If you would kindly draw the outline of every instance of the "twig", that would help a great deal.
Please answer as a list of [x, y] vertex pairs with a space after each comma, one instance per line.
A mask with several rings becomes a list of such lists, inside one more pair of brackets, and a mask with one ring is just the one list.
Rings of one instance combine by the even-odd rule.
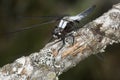
[[62, 43], [62, 42], [55, 43], [59, 40], [56, 40], [47, 44], [46, 45], [45, 47], [38, 52], [32, 53], [31, 55], [24, 57], [22, 57], [13, 62], [14, 63], [8, 64], [6, 65], [1, 68], [0, 69], [0, 80], [57, 80], [59, 75], [63, 73], [65, 71], [75, 66], [82, 60], [86, 58], [90, 55], [92, 54], [96, 54], [102, 52], [104, 52], [104, 48], [105, 50], [106, 46], [111, 45], [114, 43], [119, 43], [120, 41], [120, 3], [114, 5], [113, 8], [106, 13], [105, 13], [100, 17], [84, 26], [84, 27], [79, 29], [77, 32], [73, 32], [73, 34], [75, 37], [75, 43], [74, 45], [70, 44], [72, 43], [70, 37], [66, 38], [66, 44], [58, 53], [58, 49], [61, 47]]

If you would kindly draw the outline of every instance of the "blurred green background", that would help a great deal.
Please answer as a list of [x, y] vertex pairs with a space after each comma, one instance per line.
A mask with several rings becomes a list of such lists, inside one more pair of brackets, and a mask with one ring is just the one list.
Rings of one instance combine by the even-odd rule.
[[[22, 56], [26, 56], [34, 52], [38, 52], [47, 42], [50, 39], [52, 30], [56, 24], [54, 23], [42, 26], [28, 30], [13, 34], [6, 34], [10, 31], [13, 31], [20, 28], [28, 27], [33, 24], [38, 24], [44, 21], [48, 20], [52, 20], [52, 18], [41, 18], [38, 16], [53, 16], [62, 15], [66, 14], [73, 15], [77, 14], [94, 4], [98, 6], [97, 7], [93, 13], [93, 14], [88, 17], [81, 23], [86, 23], [98, 17], [111, 8], [113, 4], [120, 2], [119, 0], [0, 0], [0, 65], [1, 67], [6, 64], [12, 62], [16, 59]], [[93, 55], [89, 57], [81, 62], [75, 67], [66, 72], [60, 76], [60, 80], [120, 80], [120, 53], [119, 55], [120, 49], [120, 44], [115, 44], [111, 46], [108, 46], [105, 53], [103, 53], [104, 57], [104, 61], [99, 60], [96, 56]], [[27, 18], [24, 16], [28, 16]], [[20, 17], [23, 16], [25, 17]]]

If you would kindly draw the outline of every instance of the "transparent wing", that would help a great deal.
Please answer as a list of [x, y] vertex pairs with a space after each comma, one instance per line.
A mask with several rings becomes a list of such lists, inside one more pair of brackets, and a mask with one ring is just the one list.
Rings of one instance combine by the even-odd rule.
[[22, 28], [11, 31], [10, 31], [6, 34], [9, 34], [19, 32], [30, 29], [41, 26], [47, 24], [56, 22], [56, 20], [51, 20], [53, 21], [46, 21], [39, 24], [36, 24], [32, 25], [29, 27]]
[[81, 19], [86, 17], [86, 16], [92, 12], [93, 12], [94, 8], [95, 10], [96, 5], [94, 5], [84, 11], [77, 15], [79, 18], [78, 20], [82, 20]]
[[23, 19], [21, 18], [26, 19], [32, 19], [30, 18], [35, 19], [37, 18], [38, 19], [48, 18], [52, 18], [56, 19], [57, 18], [61, 18], [65, 16], [69, 16], [67, 15], [58, 15], [56, 16], [18, 16], [17, 15], [18, 19]]
[[[65, 16], [66, 15], [60, 15], [56, 16], [16, 16], [18, 17], [18, 21], [20, 22], [20, 20], [24, 19], [22, 20], [26, 19], [30, 20], [31, 19], [42, 19], [47, 18], [45, 19], [52, 18], [50, 20], [44, 21], [44, 22], [32, 25], [29, 27], [21, 28], [17, 29], [7, 32], [7, 34], [11, 34], [14, 33], [19, 32], [30, 29], [37, 27], [39, 27], [46, 24], [53, 23], [59, 20]], [[19, 24], [20, 24], [21, 23], [19, 23]]]

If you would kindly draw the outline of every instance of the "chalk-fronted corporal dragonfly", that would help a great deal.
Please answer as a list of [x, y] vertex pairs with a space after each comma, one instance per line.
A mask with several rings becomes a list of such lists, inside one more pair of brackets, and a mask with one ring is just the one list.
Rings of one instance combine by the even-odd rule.
[[46, 22], [43, 23], [38, 25], [33, 25], [33, 26], [20, 29], [13, 31], [9, 32], [11, 33], [20, 32], [21, 31], [30, 29], [36, 27], [46, 24], [51, 23], [55, 23], [53, 22], [59, 21], [59, 23], [54, 29], [52, 33], [52, 37], [51, 40], [54, 39], [59, 39], [64, 42], [63, 43], [63, 44], [58, 51], [61, 49], [62, 49], [62, 48], [65, 44], [65, 39], [68, 35], [69, 36], [73, 37], [73, 44], [74, 42], [74, 36], [71, 34], [69, 33], [76, 30], [77, 28], [76, 24], [79, 24], [80, 21], [87, 16], [89, 15], [87, 14], [91, 14], [90, 13], [94, 11], [92, 10], [94, 10], [96, 6], [94, 5], [90, 7], [84, 11], [74, 16], [64, 16], [60, 17], [62, 16], [58, 17], [58, 19]]

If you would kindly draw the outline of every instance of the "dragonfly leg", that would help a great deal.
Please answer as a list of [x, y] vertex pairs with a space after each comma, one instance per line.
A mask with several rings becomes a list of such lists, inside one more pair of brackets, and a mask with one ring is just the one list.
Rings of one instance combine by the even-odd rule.
[[63, 38], [61, 39], [63, 44], [62, 45], [58, 50], [58, 53], [65, 45], [65, 38]]
[[74, 45], [75, 40], [75, 36], [72, 34], [67, 35], [71, 37], [72, 37], [72, 45]]

